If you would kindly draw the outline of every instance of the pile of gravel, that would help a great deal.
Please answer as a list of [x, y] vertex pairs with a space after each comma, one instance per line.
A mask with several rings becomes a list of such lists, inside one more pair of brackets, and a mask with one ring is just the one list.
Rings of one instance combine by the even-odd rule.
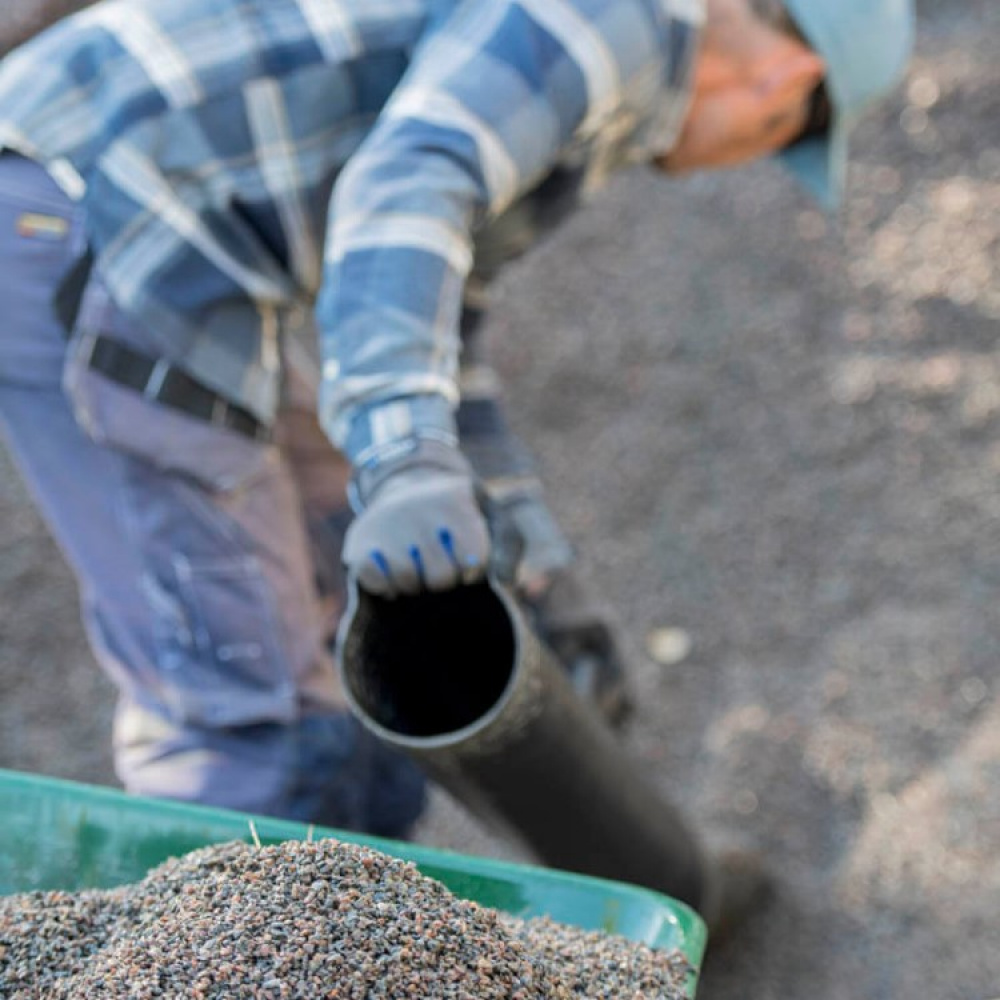
[[523, 921], [460, 899], [407, 863], [367, 848], [328, 839], [261, 847], [232, 843], [206, 848], [160, 865], [138, 883], [110, 891], [36, 892], [0, 899], [0, 996], [14, 1000], [76, 998], [91, 1000], [149, 1000], [153, 998], [301, 1000], [567, 1000], [584, 997], [620, 1000], [682, 1000], [689, 967], [682, 955], [654, 950], [618, 937], [583, 931], [544, 920]]

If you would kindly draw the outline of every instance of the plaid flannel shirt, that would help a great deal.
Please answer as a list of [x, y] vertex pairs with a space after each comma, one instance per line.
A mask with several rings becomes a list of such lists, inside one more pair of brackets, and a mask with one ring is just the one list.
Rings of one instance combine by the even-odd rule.
[[705, 0], [106, 0], [45, 32], [0, 62], [0, 145], [37, 159], [86, 207], [88, 232], [102, 276], [120, 306], [141, 320], [168, 358], [268, 422], [277, 407], [280, 317], [286, 308], [315, 308], [322, 358], [320, 417], [327, 434], [357, 464], [415, 434], [454, 440], [459, 313], [477, 229], [533, 190], [557, 164], [577, 163], [594, 179], [624, 161], [641, 161], [670, 148], [688, 107], [688, 81]]

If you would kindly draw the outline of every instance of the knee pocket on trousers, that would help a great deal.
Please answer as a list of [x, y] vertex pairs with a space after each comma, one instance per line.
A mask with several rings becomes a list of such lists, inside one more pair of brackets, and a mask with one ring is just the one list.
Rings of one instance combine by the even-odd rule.
[[296, 689], [276, 637], [281, 632], [267, 593], [267, 583], [249, 558], [190, 560], [177, 556], [173, 561], [169, 580], [149, 574], [144, 583], [157, 610], [155, 630], [162, 684], [173, 712], [181, 721], [220, 727], [267, 721], [290, 721], [296, 715]]
[[297, 693], [289, 655], [282, 642], [284, 631], [271, 582], [245, 541], [241, 529], [211, 504], [198, 486], [136, 462], [130, 464], [127, 510], [128, 526], [145, 564], [142, 586], [151, 617], [158, 675], [155, 686], [166, 711], [178, 722], [219, 727], [294, 720], [297, 710]]

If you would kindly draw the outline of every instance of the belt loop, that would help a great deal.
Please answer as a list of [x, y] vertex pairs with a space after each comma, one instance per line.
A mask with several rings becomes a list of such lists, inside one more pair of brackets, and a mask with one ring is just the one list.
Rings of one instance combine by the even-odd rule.
[[220, 396], [216, 396], [212, 403], [212, 410], [210, 418], [210, 422], [215, 425], [226, 426], [226, 415], [229, 409], [228, 403]]
[[167, 360], [163, 358], [158, 358], [155, 363], [152, 371], [144, 389], [143, 394], [147, 399], [156, 400], [163, 386], [164, 381], [169, 373], [171, 366]]
[[95, 330], [89, 330], [80, 337], [76, 353], [80, 363], [85, 367], [90, 368], [92, 365], [92, 361], [100, 336]]
[[257, 302], [257, 310], [261, 320], [261, 362], [266, 371], [272, 374], [278, 373], [280, 367], [279, 341], [280, 325], [279, 311], [274, 304], [266, 302]]

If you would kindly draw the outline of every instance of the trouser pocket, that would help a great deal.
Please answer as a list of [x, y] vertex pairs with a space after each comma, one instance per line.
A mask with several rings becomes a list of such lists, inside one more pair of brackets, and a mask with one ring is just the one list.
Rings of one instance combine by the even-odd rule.
[[150, 355], [155, 349], [140, 329], [117, 309], [94, 281], [86, 294], [67, 360], [63, 384], [79, 425], [93, 441], [118, 456], [121, 526], [140, 569], [145, 618], [136, 622], [119, 621], [111, 604], [104, 605], [104, 629], [130, 660], [138, 647], [149, 648], [153, 681], [139, 698], [176, 722], [213, 727], [292, 721], [304, 703], [339, 703], [338, 687], [324, 637], [328, 627], [320, 609], [298, 491], [279, 448], [170, 408], [90, 368], [88, 341], [100, 335]]
[[[132, 457], [125, 459], [124, 521], [142, 564], [142, 590], [149, 613], [160, 700], [169, 717], [178, 722], [217, 727], [268, 721], [292, 721], [298, 714], [298, 685], [313, 671], [322, 670], [327, 657], [322, 642], [322, 624], [313, 594], [304, 548], [294, 546], [295, 521], [281, 523], [281, 484], [257, 479], [252, 490], [233, 497], [210, 493], [199, 483]], [[268, 492], [275, 487], [274, 530], [271, 534], [256, 512], [268, 505]], [[281, 535], [288, 537], [288, 551], [281, 546]]]

